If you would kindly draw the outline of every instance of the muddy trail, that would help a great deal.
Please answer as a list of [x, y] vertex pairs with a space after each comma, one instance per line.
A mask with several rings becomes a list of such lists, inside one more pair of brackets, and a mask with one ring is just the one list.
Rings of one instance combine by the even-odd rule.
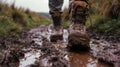
[[[63, 41], [59, 41], [52, 43], [54, 42], [50, 42], [50, 36], [52, 32], [51, 32], [52, 30], [47, 26], [42, 25], [38, 27], [25, 32], [24, 33], [24, 37], [23, 35], [22, 39], [16, 39], [15, 43], [16, 42], [18, 42], [23, 45], [25, 46], [19, 46], [11, 45], [7, 47], [6, 46], [1, 48], [0, 63], [0, 67], [119, 67], [120, 65], [120, 43], [113, 43], [100, 39], [99, 40], [91, 38], [90, 45], [90, 51], [88, 52], [82, 52], [78, 50], [79, 51], [74, 50], [72, 51], [68, 51], [66, 47], [67, 47], [67, 39], [69, 34], [67, 29], [64, 29], [63, 32]], [[3, 43], [0, 44], [0, 45], [1, 46]], [[9, 44], [9, 43], [10, 42], [6, 43]]]

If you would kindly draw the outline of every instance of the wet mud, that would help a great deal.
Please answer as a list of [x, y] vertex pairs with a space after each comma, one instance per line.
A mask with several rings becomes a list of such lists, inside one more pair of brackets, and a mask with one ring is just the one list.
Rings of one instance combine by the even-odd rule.
[[119, 67], [120, 65], [120, 47], [119, 43], [110, 43], [103, 40], [92, 40], [90, 46], [91, 46], [91, 50], [92, 56], [93, 56], [99, 60], [106, 63], [113, 65], [111, 66]]
[[[47, 26], [42, 25], [38, 27], [30, 30], [26, 32], [24, 32], [24, 36], [22, 36], [22, 39], [18, 39], [20, 40], [15, 42], [18, 42], [25, 43], [24, 46], [25, 47], [21, 47], [18, 49], [16, 50], [15, 48], [15, 52], [14, 54], [10, 54], [11, 55], [14, 57], [13, 55], [17, 56], [18, 61], [12, 62], [8, 61], [9, 57], [9, 55], [7, 59], [3, 59], [5, 58], [3, 57], [0, 58], [2, 61], [0, 61], [0, 67], [112, 67], [118, 67], [119, 63], [118, 64], [120, 55], [119, 51], [120, 49], [116, 47], [120, 47], [118, 45], [116, 46], [109, 44], [108, 46], [108, 42], [104, 41], [106, 42], [100, 41], [102, 40], [91, 39], [90, 46], [90, 51], [82, 52], [78, 50], [79, 51], [70, 51], [67, 49], [68, 39], [67, 41], [68, 37], [69, 34], [67, 29], [64, 29], [63, 38], [63, 40], [62, 41], [58, 40], [57, 42], [50, 42], [51, 29]], [[6, 50], [7, 49], [2, 50], [4, 56], [5, 51], [3, 50]], [[8, 50], [6, 51], [13, 52], [14, 52], [13, 50]], [[114, 53], [115, 55], [112, 54]], [[113, 60], [110, 59], [112, 58]], [[100, 60], [102, 59], [103, 61]], [[107, 62], [109, 63], [104, 63]], [[9, 54], [8, 52], [7, 53]], [[21, 55], [18, 55], [19, 54]]]

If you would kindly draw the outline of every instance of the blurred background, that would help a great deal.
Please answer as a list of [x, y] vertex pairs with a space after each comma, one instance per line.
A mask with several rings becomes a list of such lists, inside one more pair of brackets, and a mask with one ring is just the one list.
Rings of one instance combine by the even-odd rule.
[[[49, 12], [48, 3], [49, 0], [2, 0], [5, 2], [9, 4], [13, 4], [14, 3], [16, 7], [21, 7], [26, 9], [30, 9], [31, 11], [40, 12]], [[68, 7], [69, 1], [70, 0], [64, 0], [63, 10], [65, 7]]]
[[[20, 31], [21, 32], [26, 29], [29, 29], [38, 25], [43, 24], [50, 24], [52, 22], [50, 18], [48, 4], [48, 0], [0, 0], [0, 36], [5, 37], [13, 35], [17, 35]], [[101, 35], [112, 36], [120, 36], [120, 0], [89, 0], [90, 9], [89, 14], [89, 15], [88, 19], [86, 23], [87, 29], [93, 29], [94, 32]], [[63, 18], [62, 16], [63, 21], [63, 25], [66, 27], [68, 27], [70, 25], [69, 16], [68, 10], [69, 0], [64, 0], [64, 5], [62, 9], [63, 11]]]

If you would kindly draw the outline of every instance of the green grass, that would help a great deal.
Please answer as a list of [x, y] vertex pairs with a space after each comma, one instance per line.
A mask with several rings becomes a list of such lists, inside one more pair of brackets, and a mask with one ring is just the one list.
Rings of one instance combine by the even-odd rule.
[[106, 35], [113, 35], [120, 36], [120, 17], [119, 13], [120, 15], [120, 10], [114, 10], [112, 9], [116, 9], [120, 8], [119, 4], [120, 6], [120, 4], [119, 0], [97, 0], [99, 1], [95, 1], [91, 4], [91, 8], [90, 12], [91, 20], [92, 20], [90, 23], [89, 17], [86, 24], [86, 25], [89, 30], [90, 27], [92, 22], [93, 32], [94, 30], [97, 34]]
[[69, 21], [64, 21], [63, 24], [64, 27], [67, 28], [69, 27], [70, 23]]
[[[18, 36], [20, 32], [25, 31], [23, 30], [29, 29], [42, 24], [49, 24], [50, 21], [45, 17], [41, 15], [39, 15], [34, 12], [32, 12], [28, 9], [26, 10], [22, 8], [15, 8], [13, 3], [13, 5], [9, 5], [5, 4], [0, 1], [0, 37], [8, 37], [13, 35], [17, 35]], [[91, 3], [91, 7], [92, 7], [90, 11], [91, 21], [92, 19], [92, 25], [95, 32], [99, 34], [117, 35], [120, 35], [120, 30], [119, 32], [120, 28], [119, 29], [120, 25], [120, 18], [115, 19], [111, 17], [113, 17], [112, 13], [112, 9], [110, 9], [114, 6], [110, 4], [117, 4], [118, 6], [119, 2], [115, 1], [117, 2], [114, 2], [115, 0], [100, 0], [102, 1], [98, 0], [94, 1], [95, 0], [90, 0], [94, 3]], [[68, 15], [68, 11], [66, 8], [63, 13], [63, 23], [64, 27], [68, 27], [70, 24], [69, 20], [68, 22], [69, 17]], [[87, 26], [88, 29], [91, 25], [91, 23], [89, 19], [89, 18], [88, 18], [86, 26]]]
[[50, 22], [48, 18], [45, 17], [34, 12], [31, 12], [31, 11], [27, 9], [27, 10], [22, 9], [24, 8], [18, 8], [14, 7], [14, 3], [13, 5], [9, 5], [4, 3], [1, 1], [0, 2], [0, 37], [9, 37], [13, 35], [19, 35], [19, 33], [27, 29], [29, 29], [39, 25], [43, 24], [47, 25], [45, 24], [49, 24], [49, 22]]
[[102, 15], [99, 15], [95, 14], [97, 15], [94, 14], [92, 15], [91, 16], [91, 20], [92, 20], [91, 22], [89, 18], [88, 18], [86, 25], [88, 29], [92, 26], [93, 31], [97, 33], [97, 34], [106, 35], [113, 35], [120, 36], [120, 15], [117, 19], [113, 19], [109, 17], [106, 17]]

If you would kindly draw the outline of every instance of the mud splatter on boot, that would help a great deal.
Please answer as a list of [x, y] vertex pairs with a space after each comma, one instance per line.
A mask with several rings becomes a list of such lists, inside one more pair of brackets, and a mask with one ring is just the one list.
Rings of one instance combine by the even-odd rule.
[[57, 42], [59, 40], [63, 40], [63, 30], [62, 25], [61, 12], [50, 12], [50, 13], [52, 17], [53, 23], [54, 24], [50, 27], [52, 32], [51, 31], [50, 41], [53, 42]]
[[[68, 46], [66, 47], [70, 48], [71, 51], [71, 47], [74, 51], [74, 49], [83, 50], [81, 51], [89, 50], [90, 49], [89, 44], [90, 39], [89, 38], [87, 33], [86, 32], [85, 26], [80, 24], [74, 24], [70, 26], [70, 33], [68, 37]], [[76, 47], [77, 45], [77, 49]]]
[[74, 49], [74, 46], [78, 46], [76, 47], [78, 48], [75, 47], [75, 49], [82, 50], [89, 50], [90, 49], [89, 44], [89, 42], [90, 40], [86, 31], [85, 25], [87, 14], [88, 16], [88, 6], [87, 2], [83, 1], [79, 0], [81, 1], [73, 1], [75, 2], [71, 3], [70, 8], [71, 6], [70, 12], [71, 20], [71, 24], [69, 28], [70, 32], [69, 36], [68, 37], [68, 47], [67, 45], [68, 49], [72, 50], [71, 49], [71, 48]]

